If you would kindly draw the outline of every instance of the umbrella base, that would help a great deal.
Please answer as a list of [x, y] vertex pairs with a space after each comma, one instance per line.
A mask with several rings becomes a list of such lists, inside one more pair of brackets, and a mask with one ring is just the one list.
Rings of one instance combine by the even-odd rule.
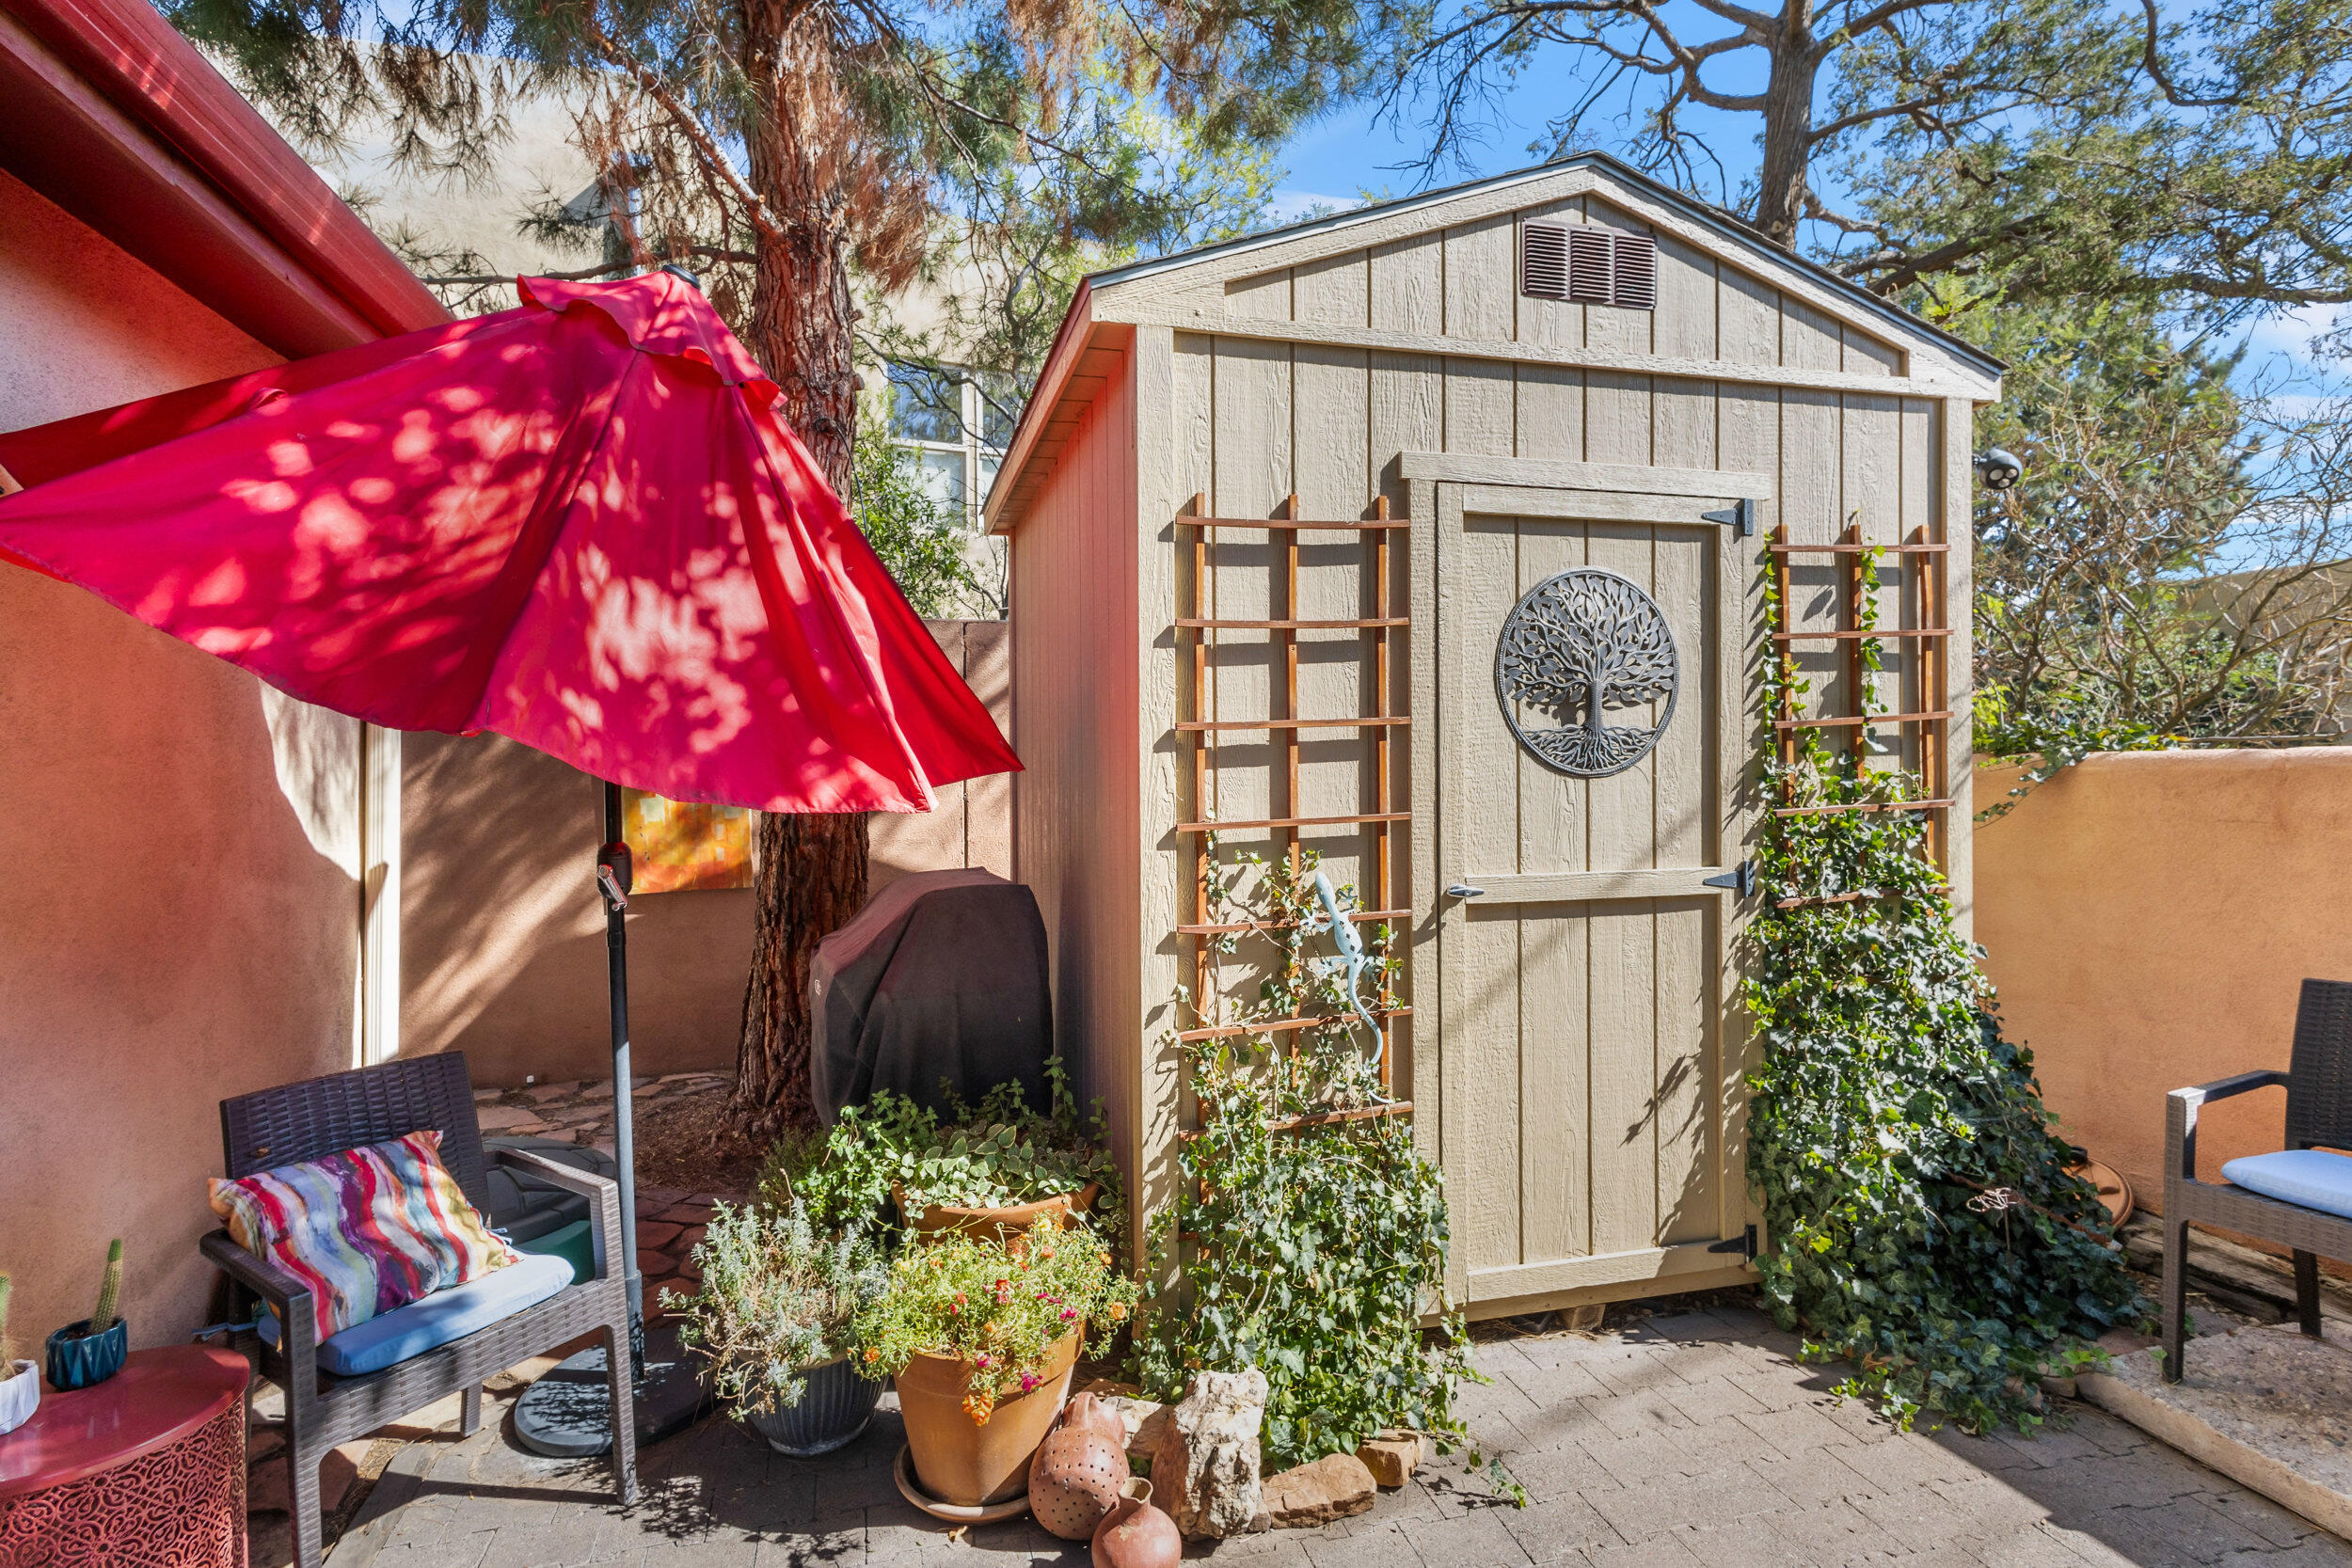
[[[600, 1345], [564, 1359], [522, 1394], [514, 1410], [515, 1438], [527, 1450], [549, 1457], [587, 1457], [608, 1451], [612, 1438], [605, 1352]], [[641, 1446], [672, 1435], [692, 1422], [711, 1402], [700, 1362], [686, 1355], [678, 1344], [675, 1324], [660, 1321], [645, 1326], [645, 1375], [635, 1389], [636, 1437]]]

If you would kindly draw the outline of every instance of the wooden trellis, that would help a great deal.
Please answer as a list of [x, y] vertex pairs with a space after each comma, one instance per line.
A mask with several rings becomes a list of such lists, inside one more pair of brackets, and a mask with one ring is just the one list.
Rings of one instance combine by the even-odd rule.
[[[1288, 498], [1277, 518], [1237, 519], [1207, 516], [1207, 498], [1196, 494], [1186, 514], [1175, 518], [1177, 549], [1190, 551], [1189, 583], [1176, 626], [1189, 673], [1188, 715], [1174, 727], [1189, 750], [1195, 819], [1176, 823], [1176, 832], [1192, 839], [1193, 920], [1175, 928], [1192, 943], [1192, 1027], [1177, 1032], [1180, 1042], [1263, 1033], [1281, 1036], [1350, 1017], [1306, 1016], [1237, 1024], [1216, 1022], [1216, 942], [1228, 934], [1280, 929], [1293, 923], [1278, 920], [1218, 922], [1211, 918], [1212, 833], [1229, 831], [1276, 831], [1284, 840], [1293, 870], [1299, 866], [1302, 829], [1350, 826], [1367, 830], [1373, 841], [1370, 908], [1350, 916], [1357, 923], [1404, 922], [1411, 911], [1394, 907], [1396, 829], [1412, 816], [1397, 806], [1394, 780], [1395, 737], [1410, 721], [1391, 709], [1396, 635], [1411, 626], [1398, 606], [1389, 541], [1406, 522], [1391, 517], [1386, 497], [1375, 500], [1371, 517], [1347, 520], [1302, 520], [1295, 494]], [[1289, 815], [1247, 820], [1215, 821], [1208, 808], [1218, 736], [1238, 731], [1279, 736]], [[1300, 816], [1300, 733], [1318, 728], [1368, 732], [1373, 742], [1372, 798], [1365, 810], [1336, 816]], [[1205, 600], [1215, 569], [1215, 538], [1226, 531], [1262, 531], [1281, 544], [1281, 615], [1264, 619], [1219, 619]], [[1339, 619], [1300, 618], [1300, 535], [1317, 531], [1351, 531], [1359, 534], [1372, 566], [1372, 615]], [[1372, 712], [1310, 716], [1299, 711], [1299, 634], [1304, 631], [1352, 631], [1368, 641], [1373, 673]], [[1263, 719], [1212, 719], [1211, 657], [1220, 632], [1270, 633], [1279, 657], [1275, 710]], [[1375, 1015], [1380, 1022], [1382, 1091], [1391, 1088], [1396, 1019], [1407, 1016], [1386, 978]], [[1285, 1122], [1289, 1128], [1411, 1112], [1410, 1101], [1394, 1101]]]
[[[1775, 529], [1769, 547], [1775, 574], [1777, 614], [1772, 637], [1783, 673], [1782, 710], [1773, 720], [1783, 766], [1795, 761], [1799, 730], [1845, 728], [1858, 767], [1872, 725], [1916, 727], [1919, 777], [1931, 789], [1945, 778], [1947, 724], [1953, 718], [1946, 647], [1953, 630], [1945, 621], [1943, 579], [1936, 559], [1949, 552], [1949, 544], [1931, 540], [1920, 527], [1903, 543], [1875, 546], [1863, 542], [1858, 525], [1850, 525], [1834, 544], [1791, 544], [1785, 523]], [[1790, 682], [1797, 643], [1832, 641], [1845, 645], [1851, 711], [1804, 719], [1796, 714]], [[1790, 627], [1791, 557], [1821, 554], [1841, 561], [1838, 628], [1799, 631]], [[1916, 644], [1919, 711], [1870, 713], [1864, 644], [1882, 640]], [[1909, 577], [1917, 624], [1866, 628], [1861, 609], [1870, 591], [1868, 563], [1874, 554], [1897, 557]], [[1775, 805], [1775, 816], [1885, 811], [1925, 812], [1928, 853], [1939, 868], [1947, 866], [1951, 798], [1939, 796], [1889, 802], [1858, 801], [1819, 806]], [[1833, 897], [1783, 900], [1783, 904], [1856, 901], [1872, 895], [1846, 894]]]

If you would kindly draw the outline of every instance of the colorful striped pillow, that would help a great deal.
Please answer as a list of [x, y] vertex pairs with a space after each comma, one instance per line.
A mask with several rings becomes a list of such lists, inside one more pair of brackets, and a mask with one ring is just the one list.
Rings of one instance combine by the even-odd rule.
[[318, 1339], [515, 1262], [517, 1255], [490, 1230], [440, 1161], [438, 1131], [424, 1132], [235, 1180], [210, 1180], [210, 1204], [239, 1244], [309, 1286], [314, 1301]]

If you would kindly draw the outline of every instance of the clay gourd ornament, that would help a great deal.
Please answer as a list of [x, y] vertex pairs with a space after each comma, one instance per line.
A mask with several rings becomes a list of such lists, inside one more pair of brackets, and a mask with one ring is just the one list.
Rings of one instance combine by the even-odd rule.
[[1089, 1541], [1120, 1502], [1121, 1486], [1129, 1478], [1123, 1421], [1091, 1394], [1080, 1393], [1070, 1401], [1032, 1458], [1029, 1476], [1029, 1504], [1040, 1524], [1056, 1536], [1069, 1541]]

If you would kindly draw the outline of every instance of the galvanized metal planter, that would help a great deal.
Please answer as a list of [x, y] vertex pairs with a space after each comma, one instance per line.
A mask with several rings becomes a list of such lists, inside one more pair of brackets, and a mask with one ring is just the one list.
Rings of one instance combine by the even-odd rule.
[[880, 1382], [861, 1377], [846, 1357], [805, 1370], [807, 1388], [801, 1401], [786, 1408], [746, 1415], [745, 1422], [777, 1452], [796, 1457], [813, 1457], [842, 1448], [861, 1434], [867, 1426], [882, 1387]]

